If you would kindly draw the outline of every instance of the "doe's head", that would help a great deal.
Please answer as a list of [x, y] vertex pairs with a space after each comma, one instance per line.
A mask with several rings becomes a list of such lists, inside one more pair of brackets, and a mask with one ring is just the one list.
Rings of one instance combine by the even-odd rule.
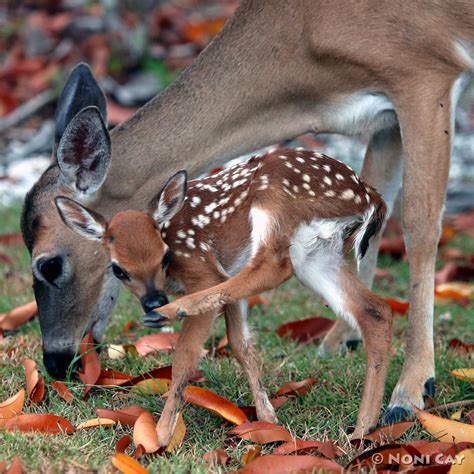
[[117, 213], [109, 222], [100, 214], [67, 197], [59, 196], [55, 198], [56, 207], [62, 220], [72, 231], [86, 239], [101, 242], [105, 248], [110, 260], [113, 273], [140, 301], [145, 312], [149, 312], [168, 303], [165, 291], [166, 270], [170, 261], [171, 252], [162, 238], [160, 228], [174, 217], [182, 207], [186, 196], [187, 175], [185, 171], [180, 171], [170, 178], [158, 195], [151, 200], [147, 212], [129, 210]]

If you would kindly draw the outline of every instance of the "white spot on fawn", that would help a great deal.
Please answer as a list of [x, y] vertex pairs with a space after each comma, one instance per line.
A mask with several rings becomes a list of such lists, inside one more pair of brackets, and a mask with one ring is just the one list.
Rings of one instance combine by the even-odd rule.
[[[195, 208], [196, 207], [201, 203], [201, 198], [198, 196], [193, 196], [191, 200], [191, 207]], [[198, 184], [200, 184], [199, 182]]]
[[326, 184], [331, 185], [332, 185], [332, 181], [328, 176], [324, 176], [323, 180]]
[[354, 196], [354, 191], [351, 189], [347, 189], [341, 194], [341, 198], [345, 200], [348, 200], [353, 198]]

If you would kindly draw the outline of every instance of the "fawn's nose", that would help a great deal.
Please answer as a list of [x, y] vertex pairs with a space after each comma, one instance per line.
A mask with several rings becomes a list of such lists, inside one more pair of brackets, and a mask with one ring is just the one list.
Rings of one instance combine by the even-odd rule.
[[169, 303], [167, 296], [162, 292], [156, 292], [152, 294], [148, 294], [141, 298], [142, 307], [146, 313], [148, 313], [155, 309], [165, 305]]

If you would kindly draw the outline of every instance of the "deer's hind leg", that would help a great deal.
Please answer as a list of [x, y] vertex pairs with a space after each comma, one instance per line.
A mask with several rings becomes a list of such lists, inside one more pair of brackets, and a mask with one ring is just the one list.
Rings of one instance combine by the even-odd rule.
[[277, 420], [274, 409], [269, 400], [266, 392], [261, 384], [260, 373], [257, 363], [255, 352], [255, 345], [252, 336], [249, 331], [247, 323], [247, 311], [248, 307], [246, 299], [239, 302], [225, 305], [225, 317], [229, 342], [236, 358], [247, 377], [256, 408], [257, 416], [260, 421], [277, 422]]
[[302, 229], [297, 231], [293, 239], [293, 244], [289, 249], [295, 275], [301, 282], [327, 301], [335, 313], [354, 326], [358, 324], [361, 330], [366, 352], [366, 371], [363, 395], [354, 436], [359, 437], [376, 425], [380, 413], [389, 358], [392, 332], [392, 313], [387, 304], [363, 285], [357, 276], [344, 261], [342, 255], [342, 241], [337, 236], [330, 240], [311, 237], [311, 229]]

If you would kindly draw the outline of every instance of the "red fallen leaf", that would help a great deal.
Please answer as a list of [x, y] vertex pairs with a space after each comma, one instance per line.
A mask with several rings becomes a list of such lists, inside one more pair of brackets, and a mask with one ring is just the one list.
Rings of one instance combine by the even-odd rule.
[[468, 344], [456, 338], [454, 338], [449, 341], [449, 347], [455, 350], [455, 351], [464, 352], [470, 353], [470, 352], [474, 351], [474, 344]]
[[145, 356], [151, 353], [162, 351], [166, 351], [167, 352], [173, 350], [176, 346], [177, 341], [179, 337], [179, 333], [157, 333], [153, 334], [144, 336], [137, 340], [134, 344], [140, 356]]
[[308, 378], [301, 381], [295, 382], [289, 382], [283, 385], [276, 393], [277, 396], [281, 396], [285, 395], [292, 396], [305, 396], [310, 388], [318, 381], [314, 378]]
[[377, 468], [377, 470], [382, 469], [389, 469], [397, 466], [393, 466], [394, 462], [392, 460], [397, 458], [400, 454], [401, 450], [401, 445], [397, 444], [389, 444], [380, 446], [362, 453], [348, 463], [345, 469], [348, 472], [360, 472], [366, 466], [373, 466]]
[[474, 277], [474, 264], [464, 265], [458, 264], [454, 262], [449, 262], [442, 268], [436, 272], [435, 277], [435, 284], [438, 285], [449, 282], [456, 281], [471, 281]]
[[216, 354], [222, 352], [227, 345], [229, 344], [228, 337], [227, 335], [224, 335], [215, 348], [215, 350]]
[[134, 453], [133, 454], [133, 458], [136, 460], [140, 459], [145, 453], [146, 455], [145, 448], [141, 445], [142, 444], [138, 445]]
[[464, 253], [461, 250], [453, 248], [446, 248], [448, 249], [444, 249], [440, 256], [441, 259], [446, 260], [453, 260], [463, 258], [465, 257]]
[[82, 370], [79, 374], [79, 377], [86, 386], [83, 393], [83, 398], [87, 399], [92, 386], [96, 384], [101, 372], [101, 369], [99, 356], [94, 347], [92, 332], [89, 332], [83, 339], [80, 344], [79, 351], [81, 355]]
[[309, 455], [297, 456], [283, 456], [273, 454], [265, 456], [261, 456], [251, 462], [240, 471], [243, 474], [257, 474], [268, 473], [289, 474], [297, 472], [334, 472], [338, 473], [342, 472], [342, 467], [338, 464], [328, 459]]
[[7, 265], [11, 265], [13, 264], [13, 260], [7, 255], [2, 253], [0, 253], [0, 262]]
[[313, 317], [297, 321], [290, 322], [279, 326], [276, 331], [280, 337], [287, 336], [291, 339], [301, 343], [308, 343], [325, 335], [334, 324], [334, 320], [322, 317]]
[[13, 309], [6, 313], [0, 315], [0, 330], [7, 331], [13, 330], [21, 326], [36, 316], [38, 311], [36, 301], [31, 302]]
[[59, 381], [52, 381], [51, 384], [53, 388], [58, 394], [58, 395], [62, 398], [67, 402], [71, 402], [72, 401], [74, 397], [67, 387], [63, 382]]
[[20, 414], [23, 408], [25, 397], [25, 390], [21, 389], [19, 392], [14, 395], [3, 402], [0, 403], [0, 420], [9, 419], [15, 416]]
[[115, 468], [124, 474], [149, 474], [149, 471], [140, 464], [135, 460], [129, 456], [123, 453], [116, 453], [112, 458], [112, 463]]
[[96, 412], [99, 417], [111, 419], [124, 425], [128, 426], [133, 427], [138, 417], [146, 411], [145, 409], [141, 407], [136, 405], [131, 406], [127, 407], [120, 410], [116, 410], [101, 408], [96, 408]]
[[137, 110], [137, 108], [129, 107], [124, 107], [119, 105], [109, 98], [108, 97], [107, 106], [107, 111], [108, 121], [109, 125], [116, 125], [125, 121], [129, 119]]
[[129, 435], [125, 435], [117, 442], [115, 452], [118, 453], [124, 453], [127, 448], [129, 447], [132, 442], [132, 437]]
[[100, 375], [96, 382], [96, 385], [107, 386], [113, 386], [122, 385], [127, 382], [128, 382], [134, 378], [133, 376], [117, 371], [113, 370], [101, 370]]
[[[252, 406], [240, 406], [240, 409], [244, 412], [247, 417], [251, 418], [255, 418], [257, 417], [256, 410], [255, 406], [251, 405]], [[274, 409], [278, 409], [288, 401], [288, 397], [276, 397], [278, 398], [269, 399], [270, 402], [274, 408]]]
[[45, 385], [43, 377], [39, 375], [36, 364], [36, 362], [31, 359], [24, 359], [23, 364], [25, 371], [28, 397], [32, 403], [39, 403], [44, 399], [45, 393]]
[[133, 428], [133, 441], [136, 447], [142, 445], [146, 453], [155, 453], [160, 447], [156, 430], [156, 425], [152, 414], [146, 411], [144, 411], [137, 419]]
[[383, 443], [392, 442], [400, 438], [407, 430], [413, 426], [414, 422], [412, 421], [404, 421], [400, 422], [378, 428], [367, 434], [361, 439], [352, 439], [351, 444], [355, 446], [359, 446], [364, 440], [373, 442], [374, 443]]
[[126, 335], [126, 334], [130, 333], [133, 329], [138, 329], [139, 327], [138, 323], [136, 321], [132, 320], [128, 320], [124, 325], [122, 329], [122, 334]]
[[238, 425], [227, 433], [230, 435], [235, 435], [243, 439], [251, 441], [255, 443], [264, 444], [279, 441], [284, 441], [289, 442], [293, 440], [291, 434], [284, 428], [273, 423], [261, 421], [257, 421], [253, 422], [248, 422]]
[[226, 22], [226, 18], [219, 18], [215, 19], [207, 19], [203, 21], [199, 22], [190, 22], [185, 25], [183, 29], [183, 36], [186, 40], [190, 42], [201, 43], [206, 43], [216, 34], [220, 31]]
[[213, 392], [203, 388], [194, 386], [187, 386], [184, 391], [183, 397], [185, 401], [206, 409], [237, 425], [247, 422], [249, 421], [241, 409], [234, 404]]
[[224, 466], [227, 465], [228, 461], [229, 461], [229, 457], [224, 449], [220, 448], [217, 448], [212, 451], [208, 453], [204, 454], [203, 458], [207, 463], [211, 465], [215, 464]]
[[4, 234], [0, 235], [0, 244], [3, 245], [9, 246], [14, 245], [24, 245], [24, 242], [22, 237], [21, 234]]
[[9, 468], [8, 469], [5, 474], [21, 474], [23, 473], [23, 469], [21, 461], [19, 457], [18, 456], [14, 456], [11, 463]]
[[241, 459], [241, 463], [245, 466], [254, 460], [261, 455], [262, 447], [259, 445], [254, 445], [250, 446], [245, 446], [245, 451], [242, 456]]
[[73, 433], [75, 430], [69, 421], [59, 416], [48, 414], [22, 414], [5, 421], [3, 428], [8, 431], [13, 431], [17, 430], [23, 432], [35, 431], [47, 434]]
[[389, 305], [393, 311], [397, 313], [402, 315], [406, 314], [409, 309], [409, 302], [396, 299], [392, 298], [383, 298], [388, 305], [389, 303]]
[[[123, 383], [120, 385], [123, 387], [133, 386], [142, 381], [147, 380], [152, 378], [165, 379], [172, 379], [172, 365], [167, 365], [169, 366], [165, 366], [153, 369], [143, 374], [138, 375]], [[205, 380], [205, 379], [200, 370], [195, 370], [191, 376], [189, 380], [195, 382], [201, 382]]]
[[440, 298], [446, 298], [455, 300], [460, 301], [466, 301], [466, 299], [469, 304], [469, 300], [466, 296], [466, 295], [461, 292], [456, 290], [457, 289], [446, 288], [436, 287], [434, 292], [435, 296], [439, 297]]
[[248, 298], [248, 308], [251, 309], [255, 306], [260, 305], [266, 305], [270, 304], [270, 302], [267, 298], [263, 297], [260, 295], [254, 295]]
[[459, 214], [452, 216], [452, 220], [454, 228], [459, 231], [466, 233], [466, 234], [474, 237], [474, 209], [466, 213]]
[[316, 451], [322, 454], [329, 459], [333, 459], [345, 453], [331, 441], [322, 442], [317, 440], [311, 441], [304, 441], [295, 439], [276, 448], [273, 452], [273, 454], [286, 455], [294, 453], [303, 454], [310, 454]]

